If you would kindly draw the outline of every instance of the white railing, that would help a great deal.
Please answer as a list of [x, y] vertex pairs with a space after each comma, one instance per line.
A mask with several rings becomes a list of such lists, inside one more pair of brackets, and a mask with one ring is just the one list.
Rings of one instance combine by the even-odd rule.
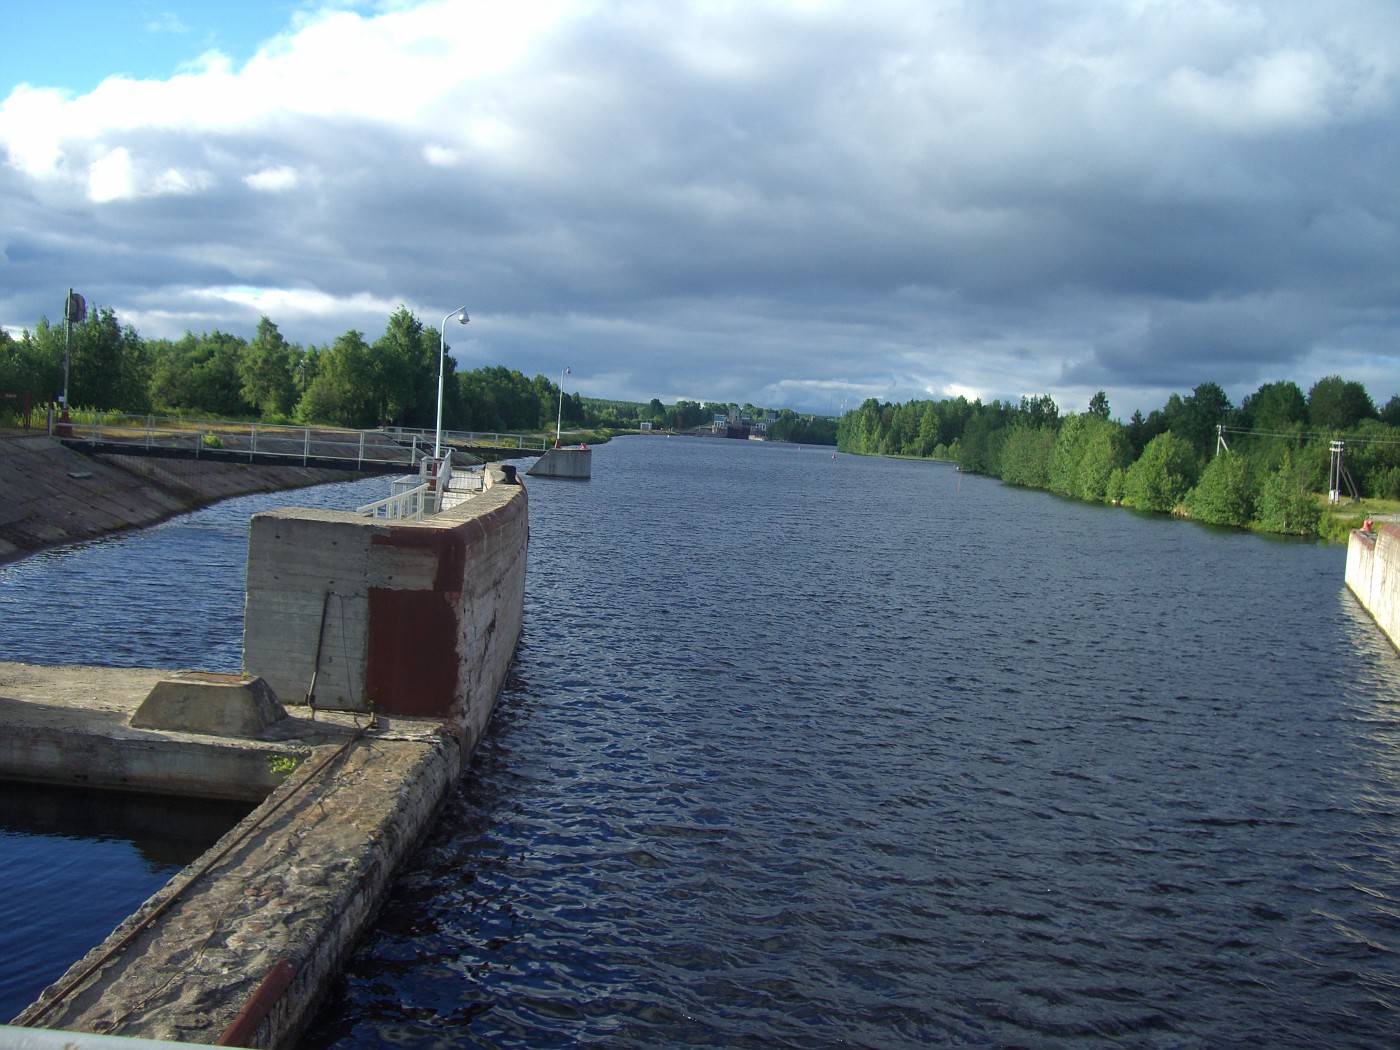
[[[494, 432], [446, 431], [442, 431], [442, 441], [447, 444], [464, 445], [479, 448], [533, 450], [546, 450], [549, 444], [549, 438], [540, 435], [510, 434]], [[389, 427], [384, 430], [385, 434], [401, 442], [415, 442], [431, 447], [434, 443], [435, 431], [411, 428]]]
[[[382, 430], [365, 431], [325, 427], [300, 427], [254, 423], [196, 420], [108, 412], [91, 414], [67, 424], [67, 436], [93, 444], [126, 445], [148, 449], [190, 450], [196, 458], [213, 451], [225, 456], [246, 453], [251, 460], [255, 456], [289, 459], [305, 464], [315, 459], [335, 459], [363, 464], [417, 464], [424, 454], [422, 438], [409, 437], [404, 444]], [[53, 434], [60, 425], [56, 420], [49, 424]]]
[[453, 470], [452, 451], [450, 448], [437, 464], [429, 457], [420, 461], [418, 474], [402, 476], [391, 481], [390, 497], [357, 508], [356, 513], [373, 518], [387, 520], [419, 520], [457, 503], [484, 489], [484, 473], [480, 471]]

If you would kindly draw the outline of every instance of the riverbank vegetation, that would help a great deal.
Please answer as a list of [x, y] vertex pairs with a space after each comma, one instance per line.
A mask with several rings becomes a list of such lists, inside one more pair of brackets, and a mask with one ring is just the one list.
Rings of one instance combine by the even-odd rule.
[[[1216, 383], [1202, 383], [1188, 396], [1172, 395], [1164, 407], [1144, 417], [1138, 411], [1126, 424], [1112, 419], [1106, 394], [1096, 393], [1085, 412], [1063, 416], [1049, 395], [983, 404], [962, 398], [889, 404], [870, 399], [840, 421], [837, 447], [852, 453], [911, 456], [953, 461], [965, 470], [1074, 498], [1184, 516], [1204, 522], [1288, 535], [1340, 537], [1369, 511], [1380, 512], [1400, 499], [1400, 394], [1378, 409], [1363, 385], [1332, 375], [1316, 382], [1306, 394], [1293, 382], [1266, 383], [1235, 407]], [[1339, 489], [1340, 511], [1328, 512], [1333, 483]], [[1332, 443], [1344, 442], [1338, 473]]]
[[[390, 316], [382, 334], [371, 343], [362, 331], [348, 331], [326, 346], [303, 346], [287, 341], [269, 318], [263, 316], [252, 339], [218, 331], [174, 339], [144, 339], [109, 308], [95, 307], [71, 332], [69, 403], [74, 408], [212, 419], [368, 428], [388, 423], [411, 428], [435, 427], [440, 336], [403, 307]], [[548, 378], [497, 365], [459, 372], [450, 353], [444, 358], [443, 425], [449, 430], [488, 432], [552, 432], [559, 421], [573, 431], [637, 430], [644, 422], [658, 429], [685, 430], [712, 423], [714, 416], [747, 411], [755, 418], [774, 416], [768, 434], [778, 440], [816, 441], [820, 429], [827, 444], [835, 444], [835, 421], [800, 417], [788, 410], [772, 413], [751, 406], [681, 401], [668, 408], [655, 399], [649, 403], [596, 399], [565, 392]], [[63, 389], [64, 326], [43, 320], [16, 339], [0, 328], [0, 426], [15, 423], [27, 399], [31, 406], [55, 403]]]

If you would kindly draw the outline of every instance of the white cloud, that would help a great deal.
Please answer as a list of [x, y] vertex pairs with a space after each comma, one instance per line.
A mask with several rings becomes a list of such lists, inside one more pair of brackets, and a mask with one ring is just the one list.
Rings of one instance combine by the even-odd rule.
[[128, 198], [136, 194], [130, 154], [125, 148], [118, 148], [112, 150], [99, 159], [93, 162], [90, 168], [88, 196], [91, 200], [98, 203]]
[[283, 165], [263, 169], [245, 176], [243, 180], [248, 187], [258, 192], [269, 193], [281, 193], [295, 188], [300, 183], [300, 176], [296, 169], [288, 165]]
[[[833, 386], [891, 399], [970, 390], [987, 398], [1049, 390], [1077, 402], [1099, 386], [1136, 392], [1194, 385], [1228, 369], [1240, 384], [1345, 360], [1395, 362], [1393, 282], [1400, 147], [1400, 10], [1379, 0], [1335, 4], [1068, 0], [1054, 4], [888, 2], [636, 4], [591, 0], [504, 4], [490, 0], [403, 1], [369, 14], [332, 7], [304, 15], [242, 67], [213, 51], [165, 82], [110, 78], [82, 96], [20, 88], [0, 103], [0, 198], [6, 205], [0, 307], [7, 319], [38, 312], [49, 284], [86, 279], [90, 299], [167, 325], [173, 300], [228, 327], [266, 312], [295, 338], [324, 343], [349, 326], [373, 330], [403, 301], [428, 316], [470, 298], [474, 349], [531, 372], [570, 362], [581, 387], [615, 381], [619, 397], [665, 390], [751, 402], [763, 392], [827, 403]], [[1244, 338], [1259, 303], [1287, 303], [1301, 340]], [[1210, 360], [1190, 348], [1212, 325], [1234, 333]], [[49, 270], [4, 259], [48, 259]]]

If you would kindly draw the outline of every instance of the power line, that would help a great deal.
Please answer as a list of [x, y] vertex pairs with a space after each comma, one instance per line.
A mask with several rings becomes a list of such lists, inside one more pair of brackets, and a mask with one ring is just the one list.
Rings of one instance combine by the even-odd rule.
[[[1226, 426], [1220, 426], [1220, 431], [1224, 433], [1295, 439], [1303, 441], [1328, 441], [1336, 439], [1334, 431], [1282, 431]], [[1358, 443], [1388, 445], [1400, 445], [1400, 439], [1348, 434], [1340, 439], [1350, 443]]]

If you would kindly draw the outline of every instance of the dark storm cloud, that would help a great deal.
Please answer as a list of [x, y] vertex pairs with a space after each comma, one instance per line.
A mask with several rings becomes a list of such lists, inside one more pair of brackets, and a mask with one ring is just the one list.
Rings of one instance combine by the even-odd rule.
[[[1123, 414], [1210, 380], [1240, 398], [1262, 382], [1345, 372], [1383, 400], [1395, 391], [1397, 309], [1400, 16], [1390, 4], [964, 3], [476, 6], [451, 0], [363, 16], [333, 13], [288, 32], [243, 69], [211, 67], [167, 83], [111, 83], [76, 99], [19, 91], [0, 110], [3, 275], [0, 322], [31, 325], [71, 283], [153, 336], [219, 326], [247, 331], [266, 312], [294, 339], [324, 344], [349, 327], [376, 333], [401, 302], [434, 325], [450, 307], [470, 302], [475, 323], [455, 347], [463, 367], [495, 362], [550, 375], [568, 363], [581, 390], [605, 396], [720, 398], [825, 410], [851, 399], [1049, 393], [1076, 410], [1101, 386]], [[470, 39], [440, 28], [472, 17]]]

